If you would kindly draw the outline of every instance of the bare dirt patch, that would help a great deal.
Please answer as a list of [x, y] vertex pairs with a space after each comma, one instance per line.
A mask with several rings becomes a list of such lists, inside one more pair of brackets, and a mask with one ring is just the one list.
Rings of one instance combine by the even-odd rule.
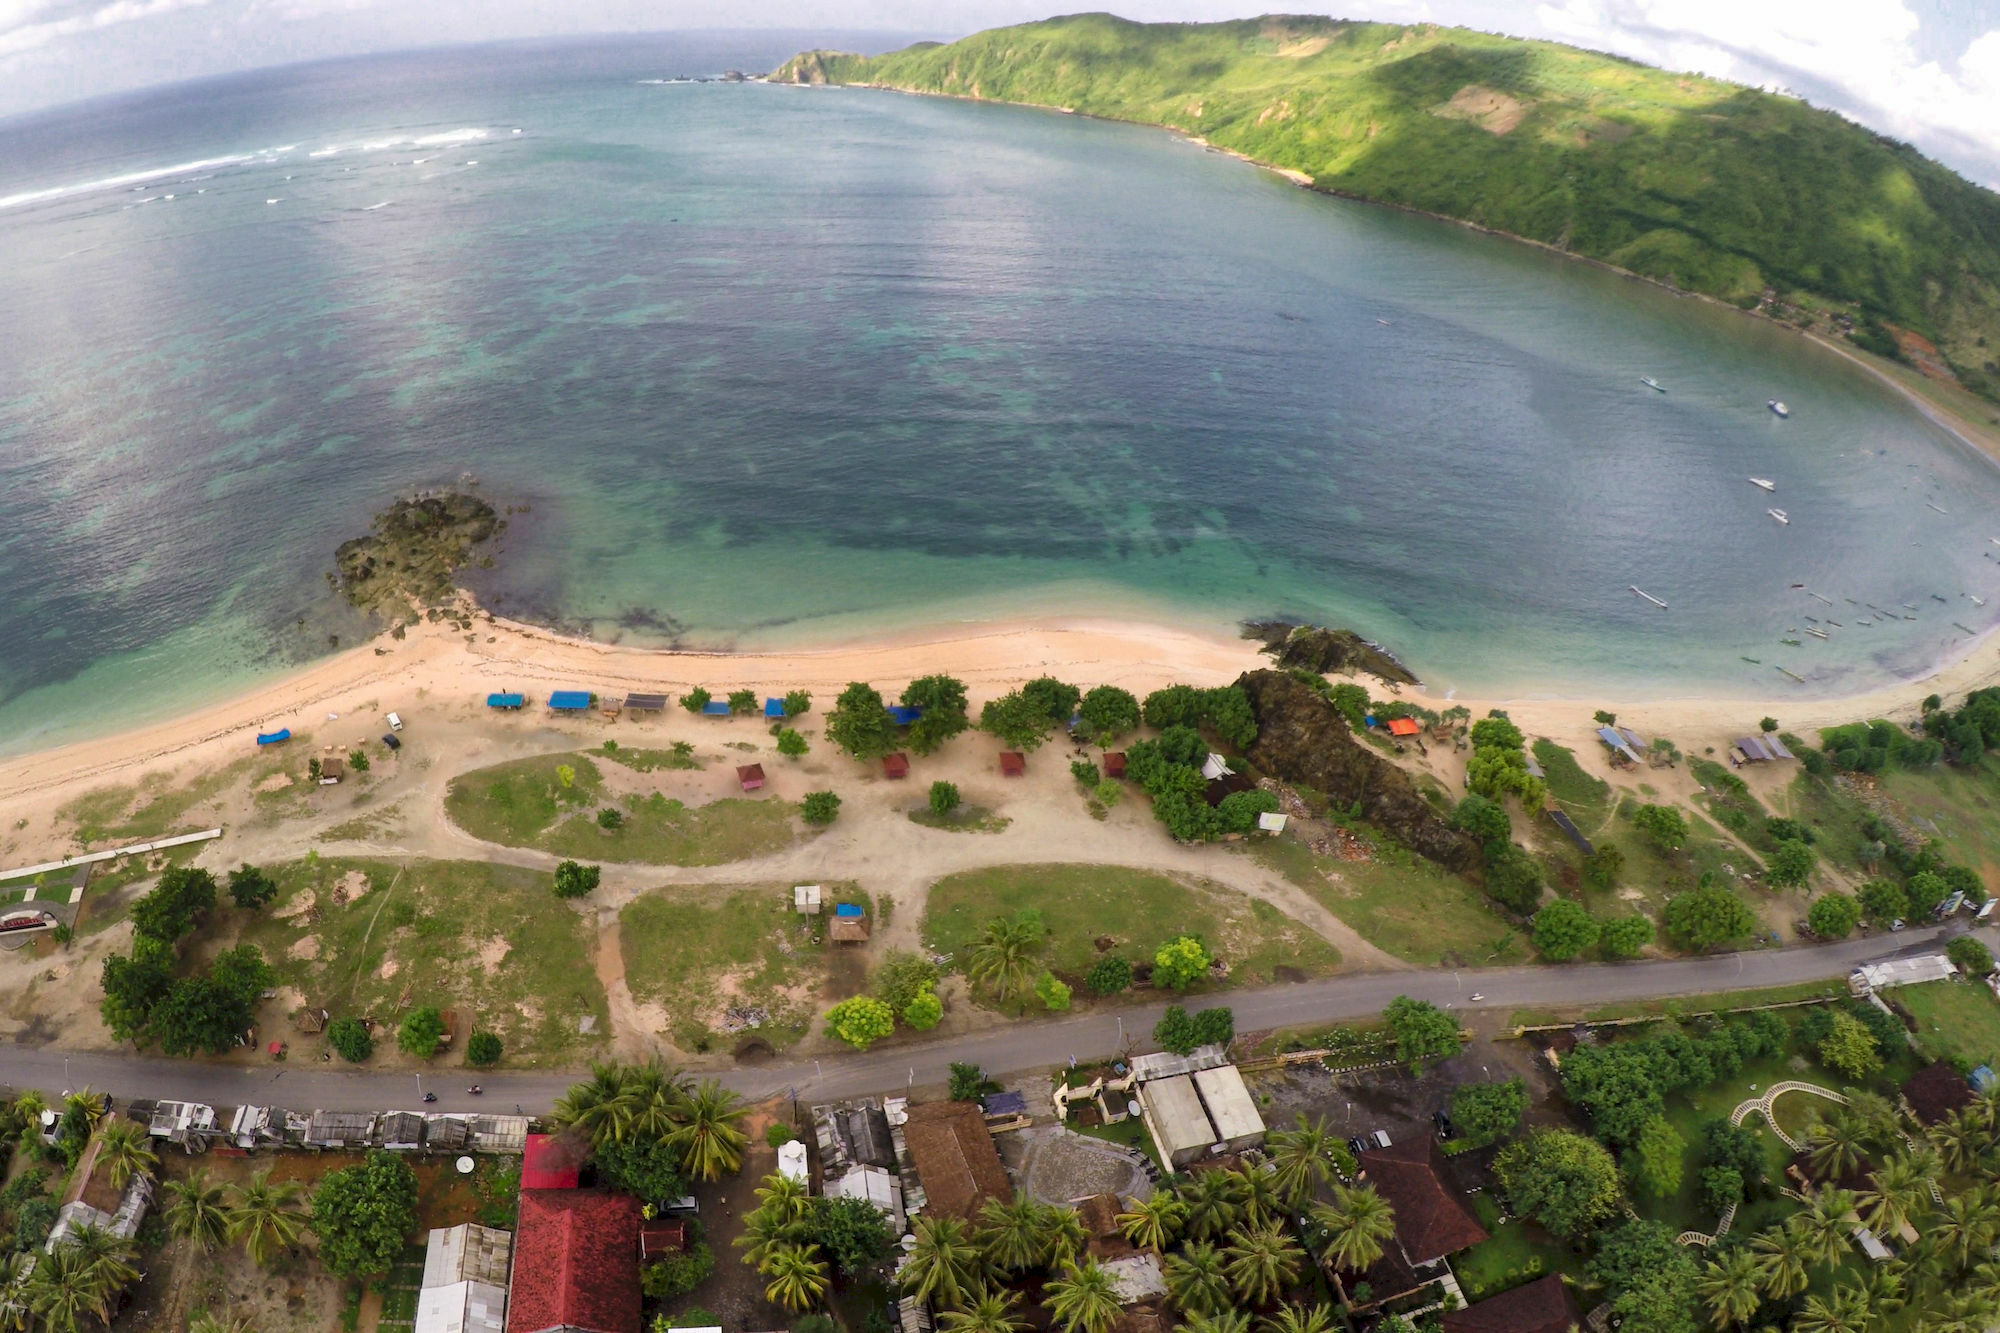
[[331, 899], [336, 907], [359, 899], [368, 893], [370, 886], [369, 877], [363, 872], [357, 870], [344, 873], [332, 890]]
[[253, 793], [264, 794], [281, 791], [294, 785], [295, 778], [288, 772], [281, 771], [272, 774], [254, 786]]
[[317, 894], [309, 889], [297, 894], [283, 907], [274, 912], [273, 916], [278, 919], [286, 920], [310, 914], [317, 907]]
[[488, 969], [494, 968], [504, 962], [512, 947], [504, 937], [494, 935], [480, 945], [478, 953], [479, 962], [482, 967]]
[[388, 959], [383, 962], [377, 972], [379, 979], [387, 981], [394, 978], [400, 970], [400, 962], [394, 959]]
[[295, 960], [308, 961], [316, 960], [320, 954], [320, 941], [317, 935], [307, 935], [294, 942], [287, 951], [287, 956]]
[[1449, 118], [1469, 121], [1496, 135], [1504, 135], [1517, 127], [1532, 108], [1533, 103], [1525, 103], [1497, 90], [1474, 83], [1461, 88], [1445, 105], [1434, 109], [1434, 114]]

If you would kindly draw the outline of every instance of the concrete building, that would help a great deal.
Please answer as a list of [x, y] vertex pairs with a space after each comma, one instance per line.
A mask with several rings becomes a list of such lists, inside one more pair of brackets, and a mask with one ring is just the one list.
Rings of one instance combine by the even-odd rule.
[[892, 1236], [901, 1236], [908, 1228], [901, 1180], [894, 1171], [879, 1167], [855, 1165], [840, 1177], [828, 1179], [825, 1186], [826, 1198], [863, 1198], [883, 1213], [890, 1226]]
[[1138, 1088], [1142, 1117], [1161, 1160], [1175, 1169], [1207, 1155], [1216, 1141], [1216, 1135], [1191, 1076], [1184, 1074], [1145, 1082]]
[[1266, 1127], [1239, 1070], [1232, 1064], [1195, 1072], [1191, 1077], [1219, 1143], [1232, 1152], [1258, 1146], [1264, 1139]]
[[1943, 953], [1888, 960], [1859, 967], [1850, 976], [1850, 988], [1857, 996], [1905, 985], [1914, 985], [1949, 979], [1957, 975], [1957, 969]]
[[508, 1279], [512, 1245], [512, 1234], [470, 1223], [430, 1231], [413, 1333], [504, 1333]]

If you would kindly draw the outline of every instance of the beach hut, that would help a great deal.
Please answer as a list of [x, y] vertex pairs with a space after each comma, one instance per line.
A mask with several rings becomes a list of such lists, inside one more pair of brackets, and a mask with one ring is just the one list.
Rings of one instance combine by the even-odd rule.
[[883, 766], [885, 777], [892, 779], [905, 779], [908, 775], [910, 766], [908, 756], [900, 751], [883, 757]]
[[628, 693], [624, 701], [624, 709], [629, 712], [638, 713], [661, 713], [666, 708], [668, 700], [666, 694], [650, 693]]
[[1735, 741], [1731, 751], [1741, 763], [1773, 762], [1794, 759], [1793, 755], [1775, 735], [1766, 734], [1761, 736], [1745, 736]]
[[1416, 719], [1408, 717], [1392, 718], [1387, 724], [1387, 728], [1392, 737], [1403, 738], [1414, 738], [1419, 735], [1421, 728]]
[[1112, 778], [1121, 778], [1126, 774], [1126, 752], [1106, 752], [1103, 756], [1103, 769], [1106, 776]]
[[742, 791], [748, 792], [760, 789], [765, 784], [765, 773], [760, 764], [737, 766], [736, 774]]
[[1025, 775], [1025, 757], [1021, 752], [1011, 751], [1002, 751], [999, 756], [1000, 769], [1004, 777], [1019, 777]]
[[347, 769], [345, 757], [337, 755], [325, 757], [321, 762], [321, 779], [323, 783], [329, 780], [336, 783], [346, 776]]
[[870, 937], [870, 927], [863, 908], [857, 904], [841, 903], [835, 905], [834, 916], [829, 928], [829, 939], [835, 942], [867, 942]]
[[728, 701], [711, 699], [703, 705], [701, 712], [703, 716], [728, 718], [732, 713]]
[[523, 694], [516, 692], [495, 692], [488, 695], [486, 701], [487, 706], [491, 709], [509, 711], [519, 711], [524, 705], [525, 699]]
[[586, 691], [567, 690], [554, 692], [549, 696], [548, 706], [552, 712], [581, 712], [589, 710], [591, 698], [590, 693]]
[[788, 714], [783, 700], [775, 697], [767, 697], [764, 702], [763, 714], [767, 720], [783, 720], [787, 718]]
[[257, 733], [256, 738], [256, 744], [260, 747], [281, 743], [289, 740], [292, 736], [288, 727], [271, 733]]
[[1610, 752], [1614, 763], [1622, 760], [1636, 766], [1641, 762], [1639, 751], [1643, 748], [1643, 744], [1630, 731], [1609, 726], [1598, 728], [1597, 736]]
[[912, 724], [923, 716], [923, 708], [897, 705], [888, 707], [887, 711], [895, 725], [899, 727], [906, 727]]

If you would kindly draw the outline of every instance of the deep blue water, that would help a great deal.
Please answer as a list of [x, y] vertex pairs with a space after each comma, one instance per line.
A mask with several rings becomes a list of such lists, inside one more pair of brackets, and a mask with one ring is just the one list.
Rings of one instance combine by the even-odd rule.
[[[767, 68], [799, 43], [780, 34], [758, 49], [649, 39], [430, 53], [265, 72], [0, 124], [0, 749], [18, 749], [186, 705], [358, 635], [324, 580], [332, 549], [397, 491], [475, 476], [494, 500], [530, 506], [480, 590], [497, 608], [611, 635], [715, 645], [815, 642], [886, 626], [1030, 613], [1153, 615], [1213, 626], [1272, 613], [1353, 625], [1397, 648], [1427, 679], [1464, 688], [1772, 693], [1782, 663], [1826, 693], [1918, 670], [1997, 618], [2000, 474], [1837, 357], [1753, 320], [1446, 224], [1316, 195], [1162, 133], [1038, 112], [864, 91], [656, 82], [672, 74]], [[1827, 643], [1793, 631], [1822, 614], [1843, 623]]]

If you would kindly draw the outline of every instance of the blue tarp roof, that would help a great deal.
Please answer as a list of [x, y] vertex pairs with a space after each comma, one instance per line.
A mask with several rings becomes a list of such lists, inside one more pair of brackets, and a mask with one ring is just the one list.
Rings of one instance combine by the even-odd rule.
[[706, 716], [728, 716], [731, 710], [728, 702], [721, 700], [711, 700], [702, 706], [702, 714]]
[[519, 693], [490, 693], [486, 700], [488, 707], [506, 709], [517, 709], [522, 707], [524, 703], [524, 696]]
[[256, 743], [260, 746], [277, 743], [289, 740], [291, 736], [290, 730], [286, 728], [273, 733], [259, 733], [256, 738]]
[[863, 909], [856, 904], [841, 903], [836, 905], [834, 914], [838, 917], [858, 918], [864, 915]]
[[906, 726], [911, 724], [922, 717], [924, 711], [919, 707], [897, 706], [888, 706], [887, 712], [897, 726]]
[[556, 691], [551, 694], [547, 705], [552, 709], [560, 711], [573, 711], [586, 710], [590, 704], [590, 694], [586, 691]]
[[783, 700], [779, 698], [766, 698], [764, 705], [764, 715], [768, 718], [784, 718], [788, 716]]

